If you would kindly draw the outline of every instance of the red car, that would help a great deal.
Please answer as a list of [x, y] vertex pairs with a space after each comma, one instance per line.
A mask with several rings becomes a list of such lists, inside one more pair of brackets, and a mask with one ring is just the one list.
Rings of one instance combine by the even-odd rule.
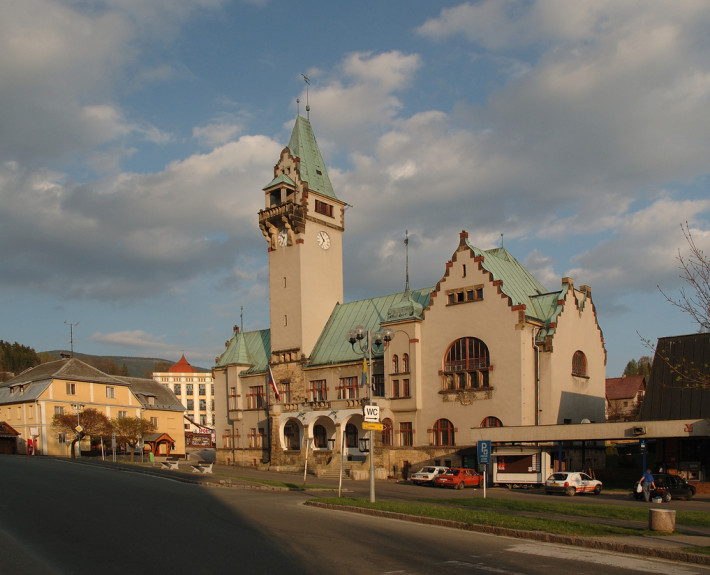
[[458, 489], [462, 489], [466, 487], [479, 487], [482, 481], [483, 476], [474, 470], [465, 468], [452, 468], [445, 473], [436, 477], [434, 480], [434, 485], [441, 487], [452, 487]]

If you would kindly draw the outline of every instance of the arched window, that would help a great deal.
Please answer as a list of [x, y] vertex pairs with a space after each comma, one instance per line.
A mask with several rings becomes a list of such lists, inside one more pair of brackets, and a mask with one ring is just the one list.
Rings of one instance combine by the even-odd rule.
[[393, 424], [392, 419], [386, 418], [382, 420], [383, 427], [382, 436], [382, 446], [393, 446]]
[[292, 450], [300, 450], [300, 437], [299, 428], [295, 421], [290, 421], [285, 424], [284, 429], [284, 436], [287, 449]]
[[436, 446], [451, 446], [455, 445], [455, 439], [454, 435], [455, 431], [453, 424], [447, 419], [440, 419], [435, 422], [433, 430], [433, 444]]
[[402, 368], [404, 373], [408, 373], [410, 371], [409, 362], [409, 355], [405, 352], [402, 356]]
[[349, 423], [346, 426], [345, 432], [346, 436], [346, 446], [349, 448], [358, 448], [358, 430], [354, 425]]
[[587, 377], [587, 362], [585, 354], [579, 350], [574, 353], [572, 363], [572, 375], [579, 377]]
[[399, 373], [399, 358], [396, 354], [392, 356], [392, 373], [396, 374]]
[[485, 418], [481, 422], [479, 427], [502, 427], [503, 425], [500, 419], [496, 417], [490, 416]]
[[314, 437], [315, 447], [321, 449], [327, 448], [327, 436], [325, 428], [321, 425], [314, 425]]
[[446, 390], [473, 388], [489, 388], [490, 358], [488, 348], [484, 342], [476, 338], [467, 337], [456, 340], [448, 349], [444, 359], [444, 364], [442, 388]]

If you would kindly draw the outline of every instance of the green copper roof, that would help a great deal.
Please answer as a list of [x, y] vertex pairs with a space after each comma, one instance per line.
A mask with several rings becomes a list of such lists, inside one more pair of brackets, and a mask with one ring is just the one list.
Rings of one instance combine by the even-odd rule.
[[299, 170], [301, 179], [308, 183], [309, 189], [329, 198], [336, 199], [325, 165], [309, 121], [299, 115], [294, 126], [288, 146], [293, 157], [300, 157]]
[[229, 365], [241, 365], [246, 367], [246, 371], [256, 373], [266, 371], [268, 364], [268, 360], [270, 353], [270, 330], [266, 329], [252, 332], [235, 332], [233, 336], [228, 340], [226, 349], [221, 355], [216, 358], [216, 367], [223, 367]]
[[269, 188], [278, 184], [285, 183], [291, 186], [295, 186], [295, 182], [288, 176], [282, 173], [281, 173], [268, 184], [263, 188], [265, 190]]
[[[310, 361], [310, 366], [325, 365], [360, 360], [362, 356], [354, 352], [348, 340], [348, 332], [358, 326], [375, 332], [381, 329], [381, 324], [387, 322], [388, 313], [390, 309], [402, 301], [402, 292], [399, 293], [338, 305], [334, 309], [311, 354]], [[410, 291], [409, 296], [415, 303], [425, 308], [428, 304], [433, 288]]]

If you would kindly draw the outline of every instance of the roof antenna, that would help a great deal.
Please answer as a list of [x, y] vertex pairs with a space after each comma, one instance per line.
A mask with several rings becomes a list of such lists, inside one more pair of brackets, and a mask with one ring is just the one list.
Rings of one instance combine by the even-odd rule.
[[409, 282], [409, 278], [408, 255], [408, 230], [405, 230], [405, 237], [404, 241], [406, 256], [406, 276], [405, 293], [409, 293], [410, 289]]
[[301, 74], [307, 86], [307, 96], [306, 105], [307, 119], [310, 120], [309, 115], [310, 110], [309, 101], [309, 89], [310, 83], [309, 79], [305, 74]]
[[501, 242], [501, 248], [504, 248], [504, 234], [502, 233], [500, 234]]
[[296, 100], [298, 108], [298, 116], [300, 116], [300, 98], [297, 98]]
[[74, 354], [74, 350], [73, 343], [74, 345], [73, 332], [73, 327], [78, 326], [80, 322], [72, 323], [71, 323], [65, 320], [64, 323], [70, 326], [70, 341], [71, 357], [73, 358]]

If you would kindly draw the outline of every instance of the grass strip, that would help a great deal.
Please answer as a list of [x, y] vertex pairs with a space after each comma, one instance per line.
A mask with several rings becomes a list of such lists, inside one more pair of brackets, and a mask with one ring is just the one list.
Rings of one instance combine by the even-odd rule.
[[[619, 505], [592, 504], [576, 503], [560, 501], [529, 501], [481, 497], [468, 499], [423, 499], [417, 500], [426, 503], [436, 503], [451, 506], [458, 506], [515, 511], [522, 512], [544, 513], [558, 515], [574, 516], [645, 522], [649, 519], [648, 506], [630, 507]], [[695, 526], [710, 527], [710, 514], [703, 512], [676, 510], [676, 524]]]
[[316, 500], [321, 503], [370, 509], [459, 522], [470, 524], [485, 525], [512, 529], [582, 536], [640, 535], [646, 532], [635, 529], [581, 522], [502, 514], [486, 511], [454, 507], [405, 502], [379, 501], [372, 503], [365, 499], [343, 498], [320, 498]]
[[681, 550], [688, 553], [692, 553], [704, 555], [710, 555], [710, 547], [682, 547]]

